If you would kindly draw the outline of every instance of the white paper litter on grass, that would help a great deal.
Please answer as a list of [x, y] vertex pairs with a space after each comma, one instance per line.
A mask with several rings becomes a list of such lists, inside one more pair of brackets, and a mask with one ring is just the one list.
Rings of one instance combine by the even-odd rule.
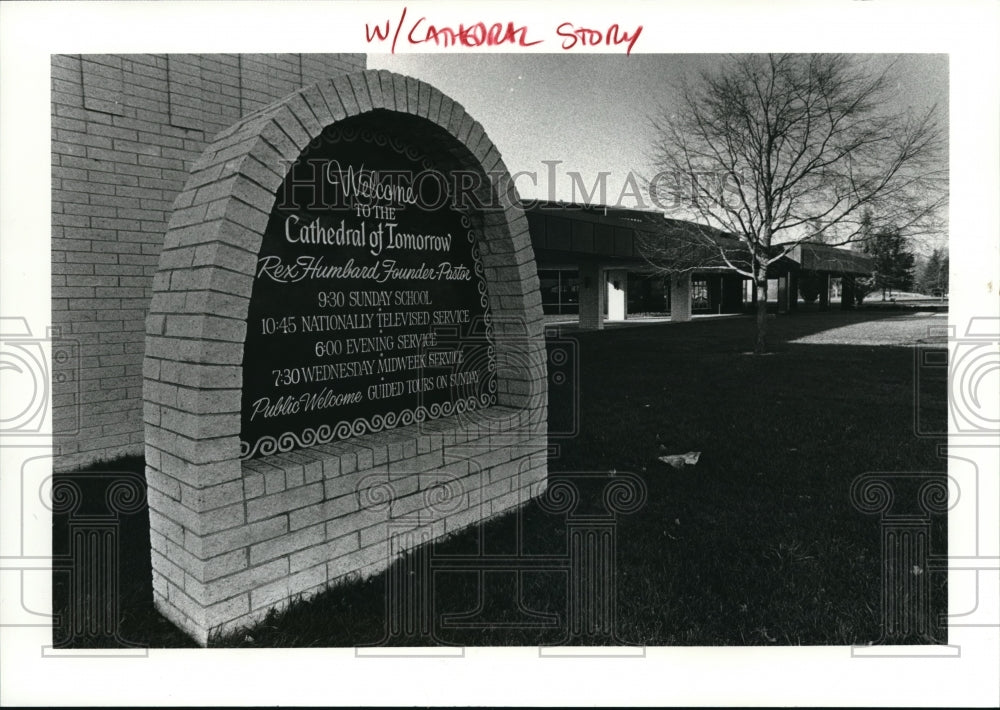
[[692, 451], [683, 454], [660, 456], [658, 460], [671, 466], [677, 469], [681, 469], [686, 465], [694, 465], [698, 463], [701, 452]]

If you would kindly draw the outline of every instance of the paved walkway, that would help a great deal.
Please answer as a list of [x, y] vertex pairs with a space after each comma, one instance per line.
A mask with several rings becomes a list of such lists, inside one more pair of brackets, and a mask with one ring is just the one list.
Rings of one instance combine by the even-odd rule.
[[[669, 315], [659, 316], [631, 317], [624, 321], [604, 321], [604, 330], [627, 328], [655, 324], [674, 324]], [[563, 332], [571, 332], [580, 330], [577, 317], [553, 316], [546, 316], [545, 327], [556, 326]], [[725, 320], [752, 317], [746, 314], [694, 314], [691, 321], [714, 320]]]

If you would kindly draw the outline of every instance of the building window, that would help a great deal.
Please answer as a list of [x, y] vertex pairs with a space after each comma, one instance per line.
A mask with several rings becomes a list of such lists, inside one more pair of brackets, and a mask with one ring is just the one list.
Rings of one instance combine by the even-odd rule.
[[543, 313], [549, 315], [579, 314], [579, 289], [580, 283], [578, 271], [574, 270], [538, 270]]
[[692, 279], [691, 284], [691, 307], [692, 311], [701, 310], [708, 310], [710, 306], [708, 283], [706, 279]]

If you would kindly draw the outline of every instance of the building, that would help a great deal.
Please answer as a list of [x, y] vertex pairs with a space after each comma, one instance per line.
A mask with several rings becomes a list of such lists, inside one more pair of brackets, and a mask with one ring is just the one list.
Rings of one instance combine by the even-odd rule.
[[[750, 257], [735, 238], [699, 225], [664, 217], [661, 213], [619, 208], [539, 201], [526, 208], [541, 284], [543, 309], [547, 316], [569, 320], [576, 315], [582, 328], [602, 328], [604, 323], [646, 316], [668, 316], [675, 321], [685, 321], [696, 315], [745, 313], [753, 308], [757, 297], [750, 280], [733, 270], [732, 263], [747, 269]], [[871, 273], [871, 259], [865, 254], [818, 244], [800, 244], [769, 267], [769, 297], [778, 313], [797, 309], [799, 286], [803, 279], [816, 280], [820, 309], [829, 308], [831, 291], [850, 293], [854, 278]], [[725, 249], [729, 265], [717, 251], [705, 247], [705, 234]], [[850, 308], [854, 300], [842, 297], [841, 307]]]

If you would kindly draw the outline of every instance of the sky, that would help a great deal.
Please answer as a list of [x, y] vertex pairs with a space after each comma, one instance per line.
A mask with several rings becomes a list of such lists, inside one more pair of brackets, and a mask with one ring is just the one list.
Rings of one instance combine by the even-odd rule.
[[[584, 190], [591, 191], [599, 172], [608, 172], [606, 198], [588, 201], [616, 204], [624, 191], [623, 207], [637, 206], [627, 179], [630, 172], [639, 179], [654, 174], [649, 155], [654, 136], [649, 120], [662, 106], [669, 106], [675, 93], [673, 87], [719, 65], [723, 56], [715, 54], [477, 54], [368, 54], [369, 68], [386, 69], [418, 78], [449, 94], [482, 124], [503, 157], [512, 175], [524, 170], [530, 174], [515, 179], [522, 198], [585, 201], [570, 176], [574, 170], [581, 175]], [[937, 102], [946, 123], [948, 103], [948, 56], [943, 54], [867, 55], [876, 66], [898, 58], [898, 109], [924, 110]], [[552, 167], [543, 161], [563, 161]]]

